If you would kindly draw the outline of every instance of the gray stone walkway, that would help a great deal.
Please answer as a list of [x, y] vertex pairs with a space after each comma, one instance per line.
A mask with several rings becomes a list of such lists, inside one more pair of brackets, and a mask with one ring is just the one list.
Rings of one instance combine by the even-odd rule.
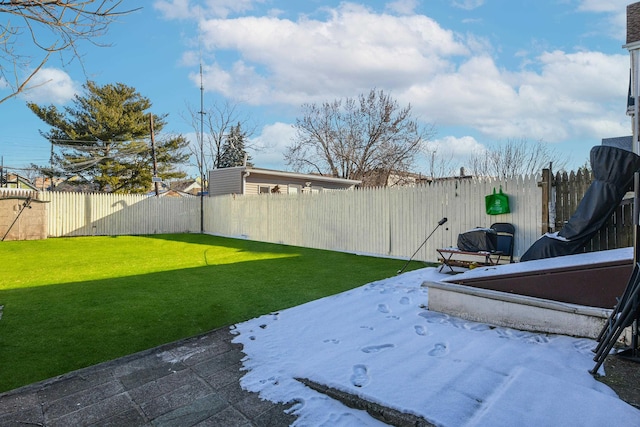
[[226, 327], [200, 336], [172, 343], [23, 387], [0, 395], [0, 426], [123, 426], [273, 426], [289, 426], [296, 418], [286, 412], [291, 405], [281, 405], [262, 400], [256, 394], [240, 389], [239, 380], [244, 374], [240, 369], [243, 355], [240, 345], [230, 343], [233, 337]]

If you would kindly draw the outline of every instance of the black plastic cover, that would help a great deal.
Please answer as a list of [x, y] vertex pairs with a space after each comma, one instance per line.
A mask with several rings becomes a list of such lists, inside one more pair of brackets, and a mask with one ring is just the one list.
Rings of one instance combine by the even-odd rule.
[[494, 252], [497, 248], [497, 234], [495, 230], [487, 228], [476, 228], [458, 235], [457, 246], [461, 251], [476, 252], [483, 251]]
[[591, 149], [590, 158], [594, 179], [581, 200], [576, 210], [567, 223], [555, 236], [544, 235], [539, 239], [520, 257], [520, 261], [525, 261], [574, 254], [583, 252], [586, 245], [597, 232], [601, 229], [620, 203], [624, 195], [631, 184], [634, 174], [640, 167], [640, 157], [634, 153], [620, 148], [609, 146], [596, 146]]

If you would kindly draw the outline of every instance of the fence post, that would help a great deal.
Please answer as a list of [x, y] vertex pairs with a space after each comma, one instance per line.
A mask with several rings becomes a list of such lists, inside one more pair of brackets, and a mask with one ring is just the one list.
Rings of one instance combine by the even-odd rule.
[[550, 210], [551, 184], [552, 179], [551, 170], [547, 168], [542, 169], [542, 180], [538, 183], [542, 190], [542, 212], [541, 231], [541, 235], [551, 231], [550, 216]]

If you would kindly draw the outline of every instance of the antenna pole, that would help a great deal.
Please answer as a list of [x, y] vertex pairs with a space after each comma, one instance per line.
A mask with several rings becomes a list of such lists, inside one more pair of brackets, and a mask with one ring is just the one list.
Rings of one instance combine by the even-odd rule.
[[204, 151], [204, 104], [204, 95], [203, 78], [202, 63], [200, 63], [200, 137], [200, 178], [201, 182], [200, 201], [200, 231], [202, 235], [204, 232], [204, 208], [205, 174]]

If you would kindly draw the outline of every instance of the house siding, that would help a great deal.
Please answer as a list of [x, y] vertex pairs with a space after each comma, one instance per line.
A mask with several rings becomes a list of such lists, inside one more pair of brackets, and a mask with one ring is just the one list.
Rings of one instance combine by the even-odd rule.
[[243, 194], [242, 183], [242, 176], [245, 169], [244, 167], [234, 167], [228, 168], [216, 169], [209, 172], [209, 196], [218, 196], [228, 194]]
[[217, 169], [209, 172], [209, 196], [218, 196], [229, 194], [258, 195], [262, 187], [267, 187], [262, 191], [271, 193], [274, 188], [278, 187], [278, 193], [285, 194], [315, 193], [325, 191], [353, 189], [360, 181], [346, 180], [294, 173], [256, 169], [241, 166], [237, 167]]
[[245, 195], [258, 195], [260, 186], [268, 186], [271, 190], [277, 186], [280, 194], [288, 194], [291, 186], [299, 189], [299, 192], [308, 192], [308, 188], [307, 184], [309, 183], [313, 191], [334, 190], [343, 190], [351, 187], [338, 183], [315, 180], [311, 177], [302, 179], [302, 178], [274, 176], [253, 171], [246, 179]]

